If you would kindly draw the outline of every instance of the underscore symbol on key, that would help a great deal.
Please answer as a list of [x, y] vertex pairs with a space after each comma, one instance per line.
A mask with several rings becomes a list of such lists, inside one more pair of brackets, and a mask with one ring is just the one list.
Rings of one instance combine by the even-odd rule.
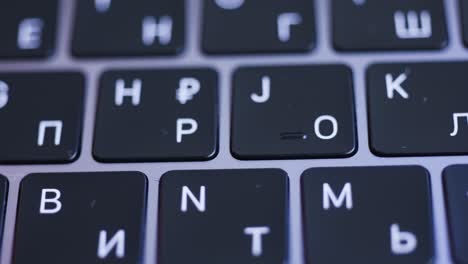
[[458, 135], [459, 130], [459, 126], [458, 122], [459, 118], [465, 118], [467, 122], [467, 126], [468, 124], [468, 113], [454, 113], [453, 116], [453, 122], [454, 128], [450, 136], [453, 137], [457, 135]]
[[271, 85], [271, 79], [267, 76], [263, 76], [262, 79], [262, 89], [261, 94], [252, 93], [251, 96], [251, 100], [256, 103], [264, 103], [268, 101], [270, 97]]
[[415, 39], [428, 38], [432, 36], [432, 31], [431, 18], [430, 14], [426, 9], [418, 14], [416, 11], [410, 11], [405, 14], [404, 12], [400, 11], [395, 12], [394, 17], [395, 28], [396, 34], [400, 39]]
[[185, 104], [189, 101], [193, 100], [194, 96], [200, 91], [200, 87], [201, 87], [200, 83], [197, 79], [193, 78], [182, 78], [179, 82], [179, 86], [176, 90], [176, 100], [181, 104]]
[[4, 108], [7, 104], [9, 99], [8, 91], [9, 93], [9, 88], [8, 84], [2, 81], [0, 81], [0, 109]]

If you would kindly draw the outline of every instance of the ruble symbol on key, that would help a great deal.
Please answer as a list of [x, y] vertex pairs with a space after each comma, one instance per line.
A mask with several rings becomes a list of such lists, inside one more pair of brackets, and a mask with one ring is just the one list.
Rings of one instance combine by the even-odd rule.
[[196, 94], [200, 91], [200, 83], [197, 79], [193, 78], [182, 78], [179, 82], [179, 87], [176, 91], [176, 100], [181, 104], [185, 104], [189, 101], [193, 99]]

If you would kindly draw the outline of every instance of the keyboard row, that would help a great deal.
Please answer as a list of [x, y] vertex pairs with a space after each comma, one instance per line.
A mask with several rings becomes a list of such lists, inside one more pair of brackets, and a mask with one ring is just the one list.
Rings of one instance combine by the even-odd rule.
[[[313, 66], [289, 66], [243, 67], [236, 69], [232, 77], [231, 152], [234, 157], [241, 160], [262, 159], [339, 158], [352, 156], [358, 149], [352, 70], [343, 65], [317, 65]], [[218, 148], [218, 78], [215, 70], [203, 68], [193, 68], [155, 70], [115, 70], [104, 72], [100, 79], [98, 100], [87, 104], [97, 103], [94, 133], [93, 156], [99, 162], [195, 161], [215, 158]], [[367, 69], [367, 94], [370, 148], [376, 156], [468, 155], [468, 107], [465, 100], [468, 96], [466, 87], [468, 63], [462, 62], [414, 63], [376, 64]], [[0, 131], [0, 163], [61, 163], [74, 161], [79, 157], [83, 120], [85, 77], [78, 72], [0, 73], [0, 122], [4, 125]]]
[[[430, 183], [428, 171], [417, 166], [392, 167], [312, 168], [302, 174], [302, 217], [306, 263], [429, 263], [434, 259], [434, 240]], [[269, 263], [287, 263], [289, 246], [288, 177], [284, 171], [277, 169], [252, 169], [244, 170], [171, 171], [163, 175], [159, 187], [158, 242], [157, 254], [159, 264], [198, 263]], [[147, 196], [147, 177], [140, 172], [98, 172], [94, 173], [44, 173], [28, 175], [21, 181], [15, 232], [13, 262], [17, 264], [30, 263], [142, 263], [146, 225], [156, 225], [156, 223], [146, 223], [146, 202], [157, 198]], [[468, 165], [457, 165], [444, 169], [444, 181], [453, 257], [460, 263], [468, 263], [467, 193], [468, 187]], [[1, 213], [5, 213], [7, 182], [3, 176], [0, 181]]]
[[[142, 0], [129, 1], [121, 0], [76, 0], [76, 6], [72, 37], [72, 54], [79, 57], [108, 56], [139, 56], [176, 54], [184, 49], [186, 32], [186, 13], [196, 17], [191, 11], [186, 9], [186, 0], [158, 0], [154, 1]], [[276, 0], [267, 2], [238, 0], [203, 0], [201, 48], [208, 54], [297, 52], [305, 52], [311, 50], [316, 42], [314, 6], [314, 0]], [[360, 0], [331, 0], [333, 45], [339, 51], [392, 50], [440, 49], [446, 46], [448, 40], [443, 0], [404, 0], [380, 2]], [[8, 0], [0, 2], [0, 32], [3, 40], [0, 44], [0, 57], [44, 57], [53, 53], [57, 30], [58, 0], [39, 1], [33, 0]], [[465, 43], [468, 44], [468, 6], [464, 0], [460, 0], [460, 5]], [[71, 8], [70, 2], [63, 1], [67, 8]]]

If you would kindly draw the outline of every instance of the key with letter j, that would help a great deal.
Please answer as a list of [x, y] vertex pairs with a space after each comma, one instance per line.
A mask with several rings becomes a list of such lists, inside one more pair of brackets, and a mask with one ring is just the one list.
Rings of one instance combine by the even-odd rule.
[[329, 264], [352, 263], [430, 263], [433, 255], [433, 234], [429, 175], [423, 167], [409, 166], [407, 167], [369, 167], [337, 168], [315, 168], [305, 171], [302, 176], [303, 217], [305, 237], [306, 263], [325, 263]]
[[160, 187], [158, 264], [181, 264], [192, 263], [215, 264], [263, 263], [268, 264], [284, 264], [287, 259], [287, 211], [288, 179], [285, 172], [275, 169], [261, 169], [257, 170], [224, 170], [202, 171], [173, 171], [163, 175]]
[[144, 227], [146, 212], [146, 201], [147, 183], [146, 176], [137, 172], [107, 172], [105, 173], [70, 173], [32, 174], [23, 179], [21, 185], [15, 239], [13, 263], [18, 264], [43, 263], [51, 264], [118, 263], [141, 264], [144, 238]]

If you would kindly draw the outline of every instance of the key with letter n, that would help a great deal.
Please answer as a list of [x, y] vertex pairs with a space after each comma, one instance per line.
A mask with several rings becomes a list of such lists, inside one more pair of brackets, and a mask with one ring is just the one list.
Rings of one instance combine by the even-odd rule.
[[234, 264], [245, 263], [268, 264], [284, 264], [287, 259], [287, 210], [288, 180], [284, 171], [276, 169], [259, 169], [257, 170], [213, 170], [191, 171], [171, 171], [162, 176], [160, 186], [158, 232], [159, 236], [158, 253], [158, 264], [191, 263], [216, 264]]

